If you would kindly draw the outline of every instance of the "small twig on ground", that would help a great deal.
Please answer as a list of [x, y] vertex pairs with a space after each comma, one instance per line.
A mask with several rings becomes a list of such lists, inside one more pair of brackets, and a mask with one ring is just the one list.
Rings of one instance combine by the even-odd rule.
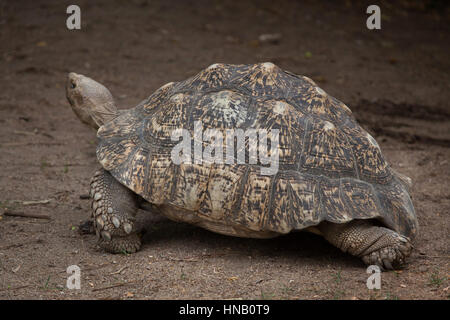
[[12, 244], [7, 246], [1, 247], [0, 246], [0, 250], [6, 250], [12, 248], [22, 247], [24, 244], [25, 243], [20, 243], [18, 244]]
[[24, 200], [6, 200], [5, 203], [15, 203], [23, 205], [29, 205], [44, 204], [48, 204], [53, 199], [45, 199], [41, 200], [28, 200], [30, 201]]
[[12, 244], [2, 247], [0, 247], [0, 250], [5, 250], [13, 248], [21, 247], [25, 245], [37, 243], [42, 243], [44, 242], [40, 239], [34, 239], [30, 241], [26, 241], [21, 243], [16, 243]]
[[90, 199], [90, 195], [88, 194], [81, 194], [79, 197], [79, 198], [84, 200], [85, 199]]
[[42, 200], [28, 200], [30, 201], [22, 200], [7, 200], [4, 202], [9, 203], [15, 203], [23, 205], [31, 205], [44, 204], [48, 204], [53, 199], [44, 199]]
[[64, 145], [64, 143], [58, 142], [11, 142], [9, 143], [0, 143], [0, 147], [12, 147], [19, 146], [36, 145]]
[[100, 288], [96, 288], [91, 291], [95, 292], [100, 291], [102, 290], [105, 290], [118, 287], [124, 286], [132, 284], [133, 284], [137, 281], [134, 281], [130, 282], [120, 283], [113, 285], [109, 286]]
[[193, 258], [177, 258], [167, 257], [166, 259], [170, 261], [174, 261], [181, 262], [179, 261], [186, 262], [197, 262], [200, 260]]
[[429, 255], [423, 254], [425, 255], [418, 256], [418, 258], [426, 259], [427, 258], [446, 258], [446, 259], [450, 258], [450, 256], [448, 255]]
[[[85, 272], [87, 271], [91, 271], [100, 269], [105, 267], [113, 265], [110, 263], [106, 263], [104, 264], [103, 264], [96, 266], [85, 267], [81, 266], [83, 271]], [[61, 273], [66, 273], [66, 270], [62, 270], [62, 271], [59, 272]]]
[[28, 213], [15, 211], [11, 211], [10, 209], [5, 208], [3, 214], [3, 215], [7, 216], [20, 217], [32, 218], [43, 219], [51, 220], [51, 217], [47, 215], [36, 214], [32, 213]]
[[39, 200], [23, 201], [18, 201], [23, 205], [30, 205], [43, 204], [47, 204], [52, 200], [50, 199], [47, 199], [43, 200]]
[[21, 286], [8, 288], [0, 288], [0, 291], [4, 291], [15, 290], [26, 288], [31, 286], [29, 285], [25, 285]]
[[121, 272], [127, 268], [127, 266], [125, 266], [121, 268], [117, 271], [110, 273], [110, 275], [120, 274]]
[[14, 130], [15, 135], [16, 134], [29, 135], [36, 135], [36, 132], [32, 132], [19, 130]]
[[13, 131], [15, 134], [24, 135], [37, 135], [39, 134], [48, 137], [52, 139], [54, 139], [55, 138], [51, 135], [45, 132], [42, 132], [36, 129], [35, 129], [32, 131], [15, 130]]

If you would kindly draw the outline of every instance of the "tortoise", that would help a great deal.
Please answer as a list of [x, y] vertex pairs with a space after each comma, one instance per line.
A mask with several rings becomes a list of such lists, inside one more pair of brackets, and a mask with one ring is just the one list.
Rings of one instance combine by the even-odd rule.
[[[249, 65], [213, 64], [187, 80], [165, 84], [134, 108], [119, 111], [108, 88], [85, 76], [73, 72], [68, 75], [66, 94], [71, 107], [82, 122], [96, 129], [99, 142], [95, 153], [102, 167], [95, 172], [90, 184], [90, 194], [92, 198], [92, 218], [100, 247], [111, 253], [127, 252], [132, 253], [140, 250], [142, 237], [135, 218], [138, 209], [156, 209], [171, 220], [188, 223], [218, 233], [237, 237], [270, 238], [296, 231], [304, 230], [318, 234], [343, 251], [360, 258], [368, 265], [377, 265], [383, 269], [395, 269], [404, 265], [413, 248], [412, 242], [418, 231], [418, 223], [409, 192], [411, 179], [397, 172], [387, 163], [375, 139], [359, 125], [346, 105], [328, 94], [309, 78], [286, 71], [270, 62]], [[222, 149], [213, 149], [214, 158], [200, 159], [188, 153], [179, 162], [173, 160], [174, 151], [180, 140], [174, 138], [174, 132], [183, 129], [194, 136], [185, 146], [197, 145], [203, 153], [217, 139], [203, 140], [204, 136], [195, 136], [195, 127], [199, 122], [203, 129], [214, 129], [215, 134], [230, 135], [233, 161], [220, 161]], [[276, 153], [276, 171], [262, 173], [268, 166], [261, 156], [249, 162], [251, 150], [261, 152], [262, 140], [255, 141], [246, 136], [239, 147], [235, 136], [229, 133], [239, 129], [265, 131], [275, 149], [266, 153]], [[237, 161], [243, 151], [246, 160]]]

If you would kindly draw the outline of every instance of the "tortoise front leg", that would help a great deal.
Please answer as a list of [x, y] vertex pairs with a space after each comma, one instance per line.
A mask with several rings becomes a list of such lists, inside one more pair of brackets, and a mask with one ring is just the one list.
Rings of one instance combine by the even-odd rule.
[[359, 257], [368, 265], [377, 265], [382, 269], [394, 269], [399, 267], [405, 262], [405, 258], [411, 253], [412, 247], [410, 240], [394, 231], [387, 228], [376, 226], [370, 221], [360, 220], [355, 220], [350, 222], [342, 224], [337, 224], [325, 222], [318, 226], [325, 239], [343, 251]]
[[133, 192], [121, 184], [107, 171], [102, 168], [96, 172], [91, 182], [91, 188], [90, 195], [92, 199], [92, 213], [96, 234], [99, 240], [99, 246], [111, 253], [133, 253], [139, 250], [141, 245], [141, 238], [134, 225], [135, 217], [138, 207], [139, 197]]

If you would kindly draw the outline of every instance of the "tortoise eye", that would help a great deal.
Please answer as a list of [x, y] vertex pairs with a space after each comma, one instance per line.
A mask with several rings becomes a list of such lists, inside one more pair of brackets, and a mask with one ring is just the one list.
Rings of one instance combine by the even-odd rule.
[[70, 88], [72, 89], [76, 88], [76, 84], [72, 81], [71, 80]]

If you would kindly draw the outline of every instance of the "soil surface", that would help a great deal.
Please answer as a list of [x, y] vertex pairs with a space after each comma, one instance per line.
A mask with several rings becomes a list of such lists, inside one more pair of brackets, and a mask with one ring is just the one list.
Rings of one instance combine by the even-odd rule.
[[[144, 1], [80, 1], [82, 30], [68, 30], [66, 8], [74, 1], [1, 1], [0, 6], [0, 294], [1, 299], [389, 299], [449, 299], [450, 169], [450, 34], [449, 11], [441, 1], [402, 1], [395, 5], [380, 1], [382, 30], [367, 30], [367, 4], [354, 1]], [[413, 253], [401, 271], [381, 273], [381, 290], [368, 290], [366, 268], [360, 260], [343, 253], [317, 235], [299, 232], [269, 240], [243, 239], [219, 235], [191, 226], [156, 218], [142, 211], [140, 216], [147, 229], [142, 250], [131, 255], [105, 253], [97, 247], [95, 235], [80, 235], [78, 224], [90, 216], [90, 201], [82, 197], [88, 193], [90, 177], [99, 166], [95, 156], [96, 133], [77, 119], [65, 98], [66, 75], [72, 71], [90, 76], [110, 88], [121, 109], [133, 107], [166, 82], [183, 80], [213, 63], [252, 63], [270, 61], [289, 71], [311, 77], [328, 93], [347, 104], [358, 120], [376, 139], [392, 167], [413, 179], [412, 196], [420, 226]], [[75, 264], [81, 268], [81, 290], [66, 289], [67, 267]], [[15, 213], [46, 215], [51, 219], [10, 216]], [[264, 34], [277, 34], [272, 41], [264, 41]]]

